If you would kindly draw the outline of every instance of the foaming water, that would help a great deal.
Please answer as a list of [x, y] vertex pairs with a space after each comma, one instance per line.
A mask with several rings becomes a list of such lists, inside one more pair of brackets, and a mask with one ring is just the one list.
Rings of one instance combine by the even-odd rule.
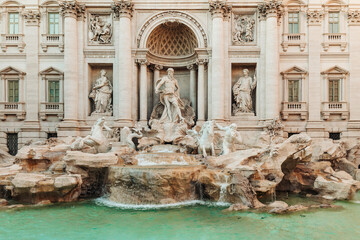
[[126, 204], [110, 201], [108, 198], [102, 197], [94, 200], [97, 205], [116, 208], [124, 209], [141, 210], [167, 209], [176, 208], [177, 208], [200, 205], [206, 206], [219, 207], [227, 207], [231, 205], [230, 203], [224, 202], [212, 202], [200, 200], [194, 200], [175, 203], [167, 204]]

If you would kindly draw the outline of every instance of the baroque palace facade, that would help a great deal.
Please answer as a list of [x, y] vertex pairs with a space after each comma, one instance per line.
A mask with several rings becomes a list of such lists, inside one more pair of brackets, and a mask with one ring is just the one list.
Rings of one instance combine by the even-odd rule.
[[283, 121], [285, 136], [306, 131], [311, 137], [319, 138], [360, 137], [360, 2], [356, 0], [286, 0], [282, 1], [244, 0], [211, 1], [205, 0], [134, 0], [130, 1], [94, 0], [59, 1], [49, 0], [1, 0], [0, 8], [0, 146], [7, 147], [13, 153], [29, 140], [39, 140], [57, 136], [82, 136], [87, 134], [95, 120], [104, 115], [108, 125], [117, 128], [139, 124], [145, 125], [155, 115], [159, 97], [155, 90], [156, 83], [171, 67], [179, 84], [178, 92], [185, 105], [192, 105], [196, 125], [208, 120], [215, 120], [220, 123], [236, 123], [243, 134], [262, 131], [265, 122], [278, 117]]

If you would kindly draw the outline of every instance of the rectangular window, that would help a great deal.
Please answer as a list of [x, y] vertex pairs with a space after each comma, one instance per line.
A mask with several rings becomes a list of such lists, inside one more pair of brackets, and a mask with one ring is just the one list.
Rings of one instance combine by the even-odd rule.
[[18, 102], [19, 100], [19, 81], [17, 80], [8, 80], [8, 102]]
[[9, 13], [9, 20], [8, 24], [9, 28], [9, 34], [19, 34], [19, 13]]
[[48, 102], [58, 103], [60, 99], [60, 86], [59, 81], [48, 81]]
[[339, 12], [330, 12], [329, 15], [329, 33], [339, 33]]
[[340, 100], [339, 94], [340, 90], [340, 80], [338, 79], [334, 80], [329, 80], [329, 102], [339, 102]]
[[48, 33], [51, 34], [59, 34], [59, 13], [48, 13]]
[[288, 101], [291, 102], [299, 102], [299, 92], [300, 80], [288, 80]]
[[294, 34], [299, 33], [299, 14], [300, 13], [296, 12], [291, 13], [290, 11], [288, 19], [289, 27], [289, 32], [290, 34]]
[[51, 132], [47, 133], [47, 139], [53, 138], [57, 138], [57, 133], [55, 132], [49, 133]]

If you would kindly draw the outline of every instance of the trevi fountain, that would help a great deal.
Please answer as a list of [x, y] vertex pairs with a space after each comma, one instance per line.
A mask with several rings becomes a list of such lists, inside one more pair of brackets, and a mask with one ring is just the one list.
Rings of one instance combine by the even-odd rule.
[[[7, 85], [6, 98], [15, 102], [0, 109], [1, 119], [0, 131], [15, 128], [24, 120], [24, 125], [13, 133], [6, 130], [7, 138], [18, 136], [20, 149], [14, 151], [8, 140], [7, 148], [0, 140], [0, 239], [359, 239], [360, 233], [360, 142], [356, 125], [357, 108], [343, 109], [348, 93], [353, 102], [359, 102], [350, 90], [333, 90], [349, 78], [347, 71], [338, 66], [321, 73], [330, 86], [326, 96], [333, 99], [328, 103], [316, 98], [320, 91], [311, 79], [317, 76], [311, 63], [313, 54], [309, 49], [309, 72], [297, 66], [281, 73], [286, 83], [283, 96], [271, 80], [278, 77], [279, 60], [272, 51], [275, 34], [266, 28], [274, 29], [281, 24], [281, 17], [305, 11], [306, 1], [262, 1], [193, 1], [189, 11], [195, 13], [210, 4], [209, 20], [213, 30], [204, 30], [199, 22], [208, 18], [192, 17], [185, 11], [178, 11], [169, 1], [159, 1], [160, 9], [176, 9], [143, 17], [141, 12], [152, 12], [148, 5], [135, 1], [106, 1], [104, 7], [100, 1], [83, 1], [44, 1], [39, 12], [21, 13], [29, 29], [45, 19], [55, 30], [59, 15], [52, 15], [59, 7], [64, 20], [65, 35], [43, 35], [47, 42], [38, 46], [27, 41], [26, 51], [32, 51], [31, 46], [42, 48], [39, 59], [49, 59], [53, 51], [65, 52], [64, 73], [52, 67], [42, 71], [40, 90], [46, 92], [46, 97], [33, 88], [32, 79], [39, 75], [29, 67], [25, 74], [11, 67], [1, 71], [1, 87]], [[309, 32], [316, 33], [315, 28], [324, 14], [348, 11], [343, 1], [316, 1], [326, 12], [307, 12]], [[307, 47], [317, 51], [313, 39], [308, 46], [302, 45], [303, 35], [284, 35], [281, 56]], [[20, 21], [15, 15], [20, 3], [5, 0], [0, 15], [9, 14], [9, 28]], [[340, 32], [324, 51], [340, 56], [347, 46], [337, 45], [343, 38]], [[149, 18], [148, 22], [139, 30], [139, 37], [130, 44], [131, 21]], [[4, 58], [26, 47], [0, 42]], [[171, 43], [165, 52], [156, 45], [159, 38], [166, 46], [170, 34], [180, 36], [176, 43]], [[87, 48], [80, 48], [69, 36], [77, 30], [86, 37], [77, 40], [86, 42]], [[290, 99], [281, 111], [277, 108], [276, 95]], [[32, 103], [37, 95], [46, 102], [43, 109]], [[348, 15], [357, 27], [360, 14], [356, 12]], [[86, 84], [73, 85], [80, 75], [86, 80]], [[211, 32], [212, 51], [207, 44], [207, 31]], [[257, 49], [256, 44], [266, 45], [265, 55]], [[23, 112], [19, 101], [26, 101], [27, 112]], [[118, 59], [113, 61], [106, 58], [110, 51]], [[16, 99], [19, 88], [27, 97]], [[84, 53], [84, 65], [78, 64], [79, 57]], [[231, 37], [225, 37], [216, 31], [227, 31]], [[315, 105], [328, 104], [321, 111]], [[339, 18], [331, 14], [331, 24]], [[230, 49], [224, 58], [224, 45]], [[75, 28], [86, 21], [86, 28]], [[140, 85], [131, 81], [135, 75]], [[20, 76], [20, 83], [14, 83], [16, 76]], [[334, 78], [341, 76], [341, 81], [335, 83]], [[224, 27], [229, 20], [232, 29]], [[358, 70], [353, 69], [352, 76], [357, 76]], [[47, 127], [48, 138], [42, 136]], [[115, 40], [117, 48], [110, 50]], [[340, 51], [331, 52], [335, 45]], [[64, 44], [56, 42], [65, 37]], [[244, 60], [240, 54], [249, 54]], [[259, 61], [254, 57], [259, 52]]]

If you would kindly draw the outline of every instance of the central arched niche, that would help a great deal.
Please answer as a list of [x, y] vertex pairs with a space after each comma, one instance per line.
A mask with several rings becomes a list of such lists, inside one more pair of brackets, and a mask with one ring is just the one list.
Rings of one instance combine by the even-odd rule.
[[191, 29], [187, 26], [181, 23], [175, 21], [173, 22], [166, 22], [161, 24], [154, 29], [149, 36], [146, 44], [149, 52], [157, 57], [173, 58], [184, 57], [189, 57], [195, 54], [195, 48], [199, 46], [195, 35]]

